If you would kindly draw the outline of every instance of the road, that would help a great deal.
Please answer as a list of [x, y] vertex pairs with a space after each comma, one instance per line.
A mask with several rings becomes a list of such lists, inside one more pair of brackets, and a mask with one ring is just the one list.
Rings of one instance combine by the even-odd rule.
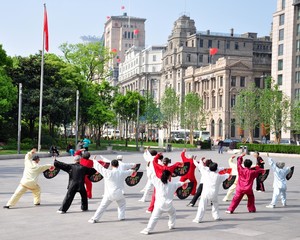
[[[300, 239], [299, 221], [300, 217], [299, 199], [300, 183], [300, 175], [298, 171], [300, 167], [299, 156], [291, 155], [279, 155], [271, 154], [275, 161], [285, 161], [287, 166], [295, 166], [295, 173], [292, 179], [288, 182], [287, 201], [287, 207], [281, 207], [279, 203], [277, 208], [269, 209], [264, 207], [271, 202], [272, 190], [273, 172], [265, 182], [266, 192], [255, 192], [257, 212], [248, 214], [245, 201], [241, 202], [235, 213], [230, 215], [224, 213], [230, 202], [221, 202], [226, 192], [222, 188], [219, 195], [220, 214], [223, 221], [214, 221], [211, 215], [211, 210], [209, 206], [202, 223], [192, 223], [198, 209], [186, 206], [191, 197], [185, 200], [174, 199], [174, 205], [177, 211], [176, 229], [169, 231], [167, 224], [167, 216], [163, 215], [159, 221], [153, 233], [147, 236], [140, 234], [141, 230], [145, 228], [150, 216], [146, 211], [149, 202], [143, 203], [138, 201], [142, 195], [140, 191], [146, 183], [146, 177], [135, 187], [126, 187], [125, 191], [127, 202], [126, 220], [119, 222], [117, 218], [116, 203], [111, 204], [103, 216], [100, 223], [93, 224], [87, 223], [99, 205], [103, 194], [103, 182], [93, 183], [93, 197], [89, 202], [89, 212], [80, 212], [80, 194], [76, 195], [72, 205], [67, 214], [60, 214], [56, 213], [65, 195], [69, 176], [63, 171], [58, 176], [52, 179], [45, 179], [41, 174], [39, 181], [42, 191], [42, 199], [41, 206], [33, 206], [33, 198], [31, 192], [25, 193], [16, 206], [11, 209], [0, 209], [0, 240], [21, 239], [25, 240], [42, 238], [46, 240], [58, 238], [62, 240], [67, 239], [79, 240], [86, 239], [128, 239], [133, 240], [142, 238], [159, 240], [164, 239], [194, 239], [199, 238], [208, 240], [213, 239], [247, 240], [252, 239], [270, 239], [274, 240], [281, 239]], [[0, 201], [3, 207], [15, 190], [22, 175], [23, 167], [23, 159], [0, 160]], [[229, 153], [219, 154], [215, 151], [200, 150], [186, 153], [197, 155], [198, 159], [202, 157], [211, 158], [221, 166], [228, 167], [227, 159], [232, 155]], [[142, 153], [119, 153], [104, 154], [106, 158], [113, 159], [119, 154], [123, 155], [124, 162], [142, 163], [141, 170], [145, 172], [145, 163], [142, 157]], [[172, 159], [172, 163], [180, 159], [180, 151], [174, 151], [163, 154]], [[69, 163], [73, 162], [72, 157], [60, 157], [59, 160]], [[52, 163], [52, 158], [42, 158], [40, 164]], [[251, 160], [256, 161], [252, 155], [247, 155]], [[266, 156], [262, 153], [262, 157], [266, 160]]]

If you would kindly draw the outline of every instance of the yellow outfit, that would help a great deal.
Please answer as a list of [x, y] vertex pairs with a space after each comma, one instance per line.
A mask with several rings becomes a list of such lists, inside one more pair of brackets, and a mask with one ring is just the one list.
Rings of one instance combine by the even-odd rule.
[[34, 198], [34, 204], [40, 204], [40, 187], [37, 182], [38, 182], [38, 177], [40, 173], [48, 169], [53, 165], [49, 164], [48, 164], [41, 166], [35, 161], [32, 160], [32, 153], [28, 152], [25, 157], [24, 164], [24, 169], [23, 176], [21, 180], [19, 185], [10, 199], [7, 203], [6, 206], [14, 206], [25, 192], [28, 190], [32, 191]]

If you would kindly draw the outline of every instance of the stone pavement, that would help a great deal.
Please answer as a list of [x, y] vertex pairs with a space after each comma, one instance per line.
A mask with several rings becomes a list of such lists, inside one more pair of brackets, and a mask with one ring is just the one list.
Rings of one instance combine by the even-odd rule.
[[[76, 195], [72, 205], [67, 214], [60, 214], [56, 213], [65, 195], [69, 176], [64, 172], [60, 172], [58, 176], [49, 180], [40, 175], [39, 181], [42, 191], [42, 199], [41, 206], [33, 206], [33, 198], [31, 192], [25, 193], [16, 206], [11, 209], [2, 209], [16, 188], [22, 175], [23, 167], [23, 159], [12, 159], [0, 161], [0, 240], [31, 239], [41, 238], [47, 240], [56, 238], [61, 240], [70, 239], [118, 239], [122, 240], [149, 239], [174, 239], [208, 239], [228, 239], [232, 240], [239, 239], [247, 240], [252, 239], [288, 239], [293, 240], [300, 239], [300, 229], [299, 225], [300, 211], [299, 193], [300, 189], [300, 176], [298, 172], [300, 168], [299, 156], [271, 154], [275, 161], [285, 161], [287, 166], [295, 166], [295, 173], [292, 179], [288, 182], [287, 207], [281, 207], [280, 201], [277, 208], [269, 209], [265, 207], [270, 201], [272, 196], [272, 187], [273, 173], [271, 173], [265, 183], [266, 193], [255, 192], [257, 212], [248, 214], [245, 201], [241, 202], [235, 213], [231, 215], [226, 214], [225, 211], [230, 202], [221, 202], [226, 190], [221, 189], [219, 197], [221, 221], [215, 222], [211, 215], [211, 207], [208, 207], [202, 223], [197, 224], [192, 222], [198, 209], [186, 206], [191, 197], [185, 200], [174, 199], [174, 205], [177, 211], [176, 229], [169, 231], [167, 224], [167, 216], [163, 215], [155, 228], [153, 233], [147, 236], [139, 234], [146, 226], [150, 216], [146, 211], [149, 202], [143, 203], [138, 201], [142, 195], [140, 191], [147, 181], [145, 176], [137, 186], [131, 188], [127, 186], [125, 190], [127, 202], [126, 221], [117, 221], [117, 213], [116, 204], [112, 203], [104, 214], [100, 223], [93, 224], [87, 223], [101, 201], [103, 190], [103, 182], [93, 183], [93, 197], [89, 202], [89, 212], [80, 212], [80, 194]], [[219, 154], [215, 151], [207, 151], [202, 150], [187, 153], [197, 155], [198, 159], [202, 157], [211, 158], [220, 164], [218, 165], [228, 167], [227, 159], [231, 157], [229, 153]], [[102, 154], [109, 159], [113, 159], [118, 154], [123, 154], [124, 162], [142, 162], [141, 170], [145, 171], [145, 165], [141, 153], [120, 153]], [[174, 162], [180, 159], [180, 151], [174, 151], [163, 154]], [[60, 161], [72, 163], [72, 157], [60, 157]], [[40, 164], [53, 162], [51, 158], [47, 157], [41, 159]], [[247, 157], [254, 161], [253, 155]], [[267, 160], [266, 156], [262, 154], [263, 159]]]

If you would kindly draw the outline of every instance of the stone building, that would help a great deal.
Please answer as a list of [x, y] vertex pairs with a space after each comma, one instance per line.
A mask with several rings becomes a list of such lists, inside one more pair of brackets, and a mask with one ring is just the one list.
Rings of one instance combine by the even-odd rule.
[[[273, 15], [273, 23], [272, 38], [273, 42], [272, 57], [272, 77], [279, 86], [279, 89], [293, 101], [296, 100], [300, 101], [300, 0], [277, 0], [277, 6], [276, 11]], [[282, 131], [281, 138], [292, 138], [293, 134], [288, 130], [286, 131]]]
[[[180, 99], [182, 104], [184, 97], [187, 92], [196, 91], [200, 93], [200, 89], [196, 90], [198, 82], [190, 81], [190, 77], [185, 74], [194, 75], [189, 71], [202, 67], [203, 75], [218, 76], [222, 78], [226, 87], [222, 87], [222, 98], [217, 100], [222, 102], [222, 107], [218, 111], [225, 111], [221, 114], [222, 118], [213, 118], [215, 124], [222, 119], [222, 131], [214, 133], [223, 137], [231, 137], [232, 135], [229, 130], [229, 124], [231, 120], [231, 111], [229, 107], [233, 93], [237, 93], [240, 88], [229, 88], [227, 83], [231, 81], [241, 81], [246, 87], [249, 82], [254, 82], [257, 87], [263, 87], [263, 77], [271, 74], [271, 55], [272, 45], [270, 36], [262, 37], [257, 37], [257, 33], [235, 34], [232, 28], [229, 33], [215, 33], [210, 31], [202, 32], [197, 32], [194, 20], [184, 15], [175, 21], [172, 32], [168, 39], [166, 50], [163, 55], [163, 62], [161, 82], [160, 83], [161, 93], [162, 95], [167, 87], [173, 87]], [[244, 67], [241, 73], [233, 71], [230, 67], [233, 63], [234, 58], [237, 64]], [[212, 89], [205, 89], [209, 90], [204, 98], [208, 97], [211, 99]], [[210, 129], [212, 118], [209, 118], [207, 125], [207, 130]], [[211, 49], [216, 49], [217, 52], [213, 55], [210, 54]], [[214, 93], [217, 98], [219, 89], [215, 89]], [[220, 64], [224, 66], [222, 72], [218, 66]], [[207, 103], [207, 107], [211, 109], [212, 105]], [[209, 81], [214, 78], [208, 77]], [[174, 125], [180, 125], [180, 122]], [[236, 61], [240, 58], [240, 62]], [[217, 79], [213, 81], [221, 81]], [[191, 67], [188, 71], [185, 70]]]
[[125, 52], [133, 46], [144, 48], [145, 46], [145, 23], [146, 19], [135, 17], [129, 16], [125, 13], [120, 16], [113, 16], [109, 17], [105, 24], [104, 31], [104, 46], [111, 50], [116, 51], [116, 57], [109, 62], [108, 67], [113, 70], [113, 75], [111, 79], [108, 79], [113, 86], [117, 85], [119, 70], [119, 64], [124, 61], [125, 56]]

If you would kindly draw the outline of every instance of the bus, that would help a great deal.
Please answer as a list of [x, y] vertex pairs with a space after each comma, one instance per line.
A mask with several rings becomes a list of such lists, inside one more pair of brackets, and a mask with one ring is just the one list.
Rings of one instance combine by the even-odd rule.
[[119, 139], [120, 137], [120, 131], [117, 129], [105, 129], [103, 132], [102, 137], [105, 139]]

